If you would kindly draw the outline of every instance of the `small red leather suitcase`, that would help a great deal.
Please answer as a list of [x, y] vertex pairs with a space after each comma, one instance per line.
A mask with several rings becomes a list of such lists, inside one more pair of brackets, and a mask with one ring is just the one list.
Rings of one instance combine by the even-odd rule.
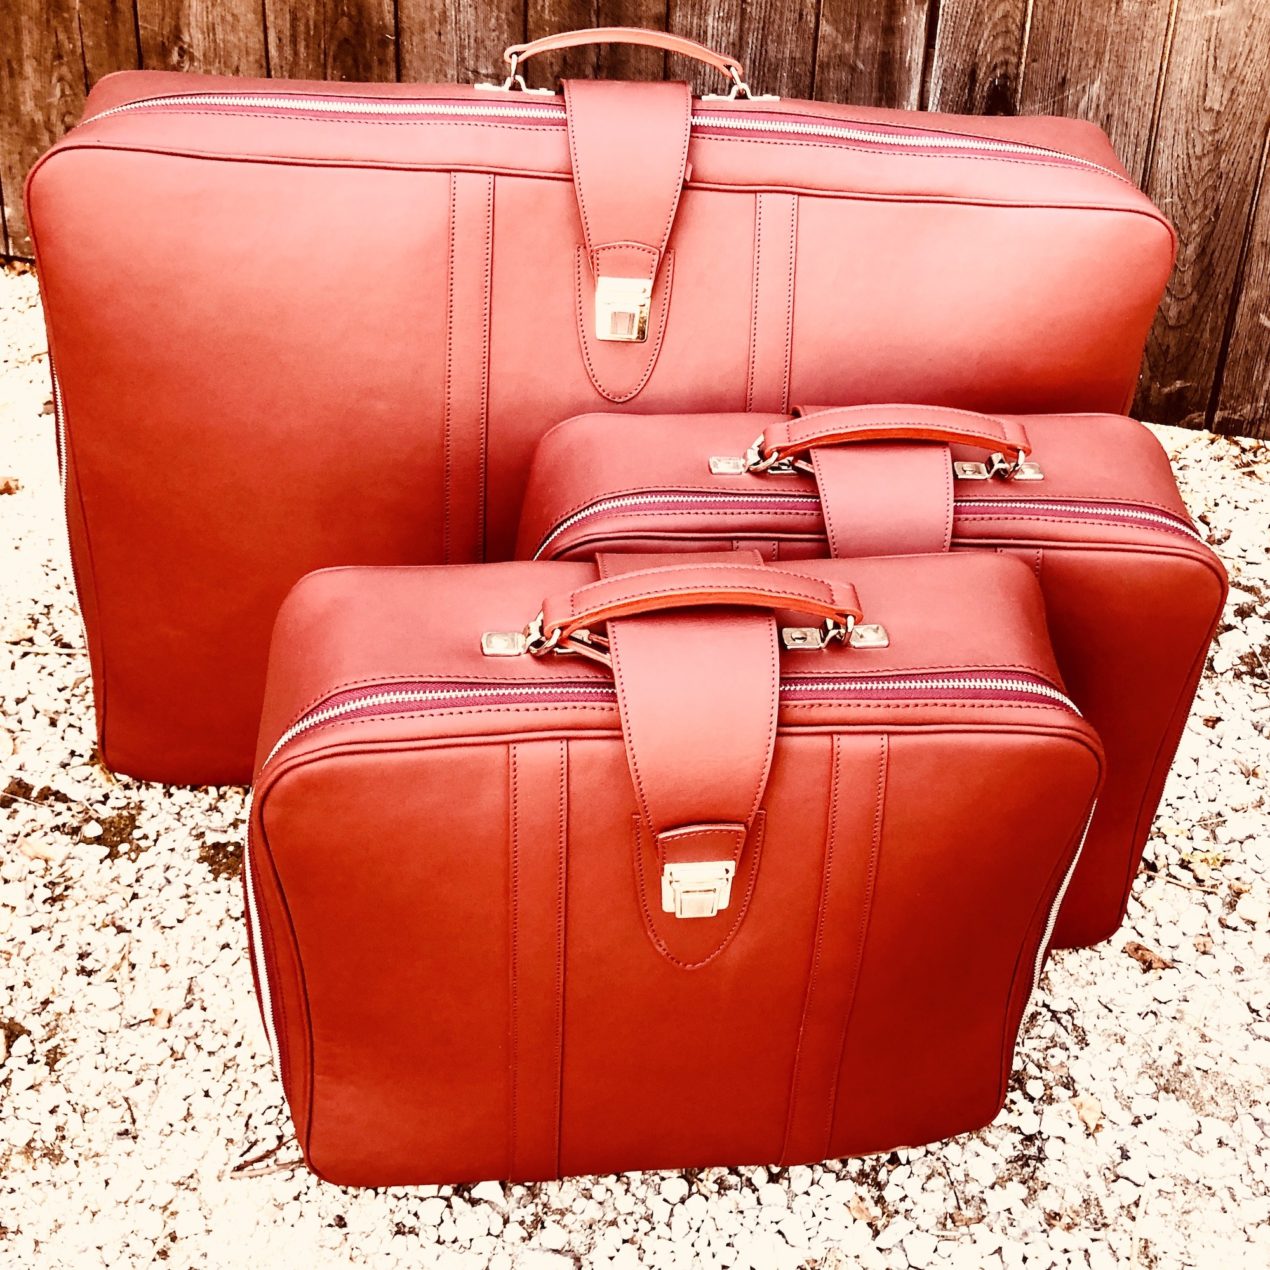
[[1058, 946], [1094, 944], [1117, 929], [1226, 594], [1225, 570], [1188, 519], [1164, 452], [1145, 427], [1129, 418], [1101, 415], [991, 416], [923, 406], [883, 405], [783, 415], [582, 416], [560, 425], [543, 440], [531, 471], [518, 546], [522, 558], [585, 559], [597, 552], [709, 549], [742, 544], [781, 560], [828, 554], [841, 556], [978, 549], [1015, 552], [1033, 568], [1042, 586], [1054, 649], [1072, 695], [1107, 749], [1108, 777], [1088, 842], [1054, 934]]
[[1100, 744], [1065, 696], [1046, 637], [1041, 594], [1024, 564], [988, 554], [769, 566], [751, 552], [683, 558], [600, 557], [599, 562], [330, 570], [308, 576], [283, 604], [273, 639], [245, 878], [262, 1009], [304, 1156], [316, 1173], [342, 1184], [386, 1185], [824, 1158], [924, 1142], [989, 1122], [1004, 1099], [1016, 1034], [1100, 778]]
[[[872, 401], [901, 395], [984, 409], [1123, 409], [1135, 386], [1144, 342], [1173, 260], [1174, 234], [1092, 123], [1066, 118], [977, 118], [748, 96], [736, 61], [662, 32], [605, 30], [557, 36], [514, 49], [507, 86], [322, 83], [141, 71], [110, 75], [94, 86], [82, 121], [32, 168], [26, 197], [46, 315], [71, 546], [91, 659], [101, 755], [110, 766], [147, 779], [214, 784], [249, 778], [271, 626], [282, 596], [302, 574], [325, 565], [440, 563], [509, 558], [532, 449], [549, 425], [584, 410], [784, 410], [795, 400]], [[695, 99], [684, 84], [570, 81], [559, 94], [517, 91], [526, 62], [551, 47], [619, 40], [687, 54], [723, 71], [733, 98]]]

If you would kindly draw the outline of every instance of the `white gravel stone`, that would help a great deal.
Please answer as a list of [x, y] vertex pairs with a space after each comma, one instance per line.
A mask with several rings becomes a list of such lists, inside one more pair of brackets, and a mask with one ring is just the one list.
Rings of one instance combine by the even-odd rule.
[[[41, 1267], [172, 1265], [375, 1266], [426, 1264], [444, 1270], [569, 1270], [576, 1266], [871, 1270], [932, 1265], [974, 1270], [1053, 1266], [1264, 1269], [1270, 1262], [1270, 1102], [1270, 909], [1270, 451], [1253, 443], [1159, 428], [1192, 512], [1227, 564], [1233, 586], [1224, 628], [1181, 743], [1122, 933], [1100, 948], [1055, 954], [1022, 1029], [1011, 1096], [996, 1124], [940, 1146], [816, 1167], [711, 1169], [692, 1176], [635, 1173], [558, 1184], [345, 1191], [303, 1171], [258, 1024], [245, 948], [239, 879], [200, 860], [200, 848], [243, 838], [245, 803], [242, 789], [173, 790], [106, 775], [93, 761], [91, 687], [62, 535], [46, 354], [33, 276], [0, 272], [0, 465], [22, 488], [0, 498], [3, 570], [0, 603], [0, 792], [13, 791], [0, 814], [0, 1252], [6, 1265]], [[1163, 953], [1175, 969], [1145, 974], [1122, 949], [1131, 938]], [[136, 819], [126, 841], [114, 842], [118, 815]]]

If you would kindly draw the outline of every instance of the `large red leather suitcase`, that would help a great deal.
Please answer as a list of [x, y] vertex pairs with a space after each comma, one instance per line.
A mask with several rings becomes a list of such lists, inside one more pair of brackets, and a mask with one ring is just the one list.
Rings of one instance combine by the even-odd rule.
[[1226, 595], [1226, 572], [1188, 518], [1164, 451], [1145, 427], [1129, 418], [1098, 415], [991, 416], [922, 406], [882, 405], [784, 415], [586, 416], [567, 421], [545, 436], [530, 473], [518, 549], [521, 558], [588, 559], [596, 553], [752, 547], [775, 559], [980, 549], [1017, 554], [1033, 568], [1041, 584], [1056, 654], [1070, 692], [1107, 747], [1108, 778], [1081, 862], [1057, 925], [1059, 946], [1094, 944], [1117, 929]]
[[1019, 1019], [1034, 985], [1062, 882], [1070, 875], [1100, 776], [1100, 745], [1065, 696], [1047, 641], [1040, 592], [1024, 564], [987, 554], [764, 566], [756, 552], [672, 559], [322, 571], [303, 580], [283, 604], [273, 642], [245, 877], [262, 1008], [305, 1159], [320, 1175], [343, 1184], [403, 1184], [751, 1162], [797, 1162], [923, 1142], [987, 1123], [1003, 1104]]
[[[568, 82], [562, 95], [456, 87], [249, 80], [146, 71], [109, 75], [92, 90], [84, 120], [33, 168], [26, 194], [48, 323], [75, 570], [90, 643], [102, 756], [112, 767], [144, 777], [187, 782], [241, 781], [249, 777], [271, 621], [286, 590], [305, 571], [329, 564], [463, 561], [510, 556], [526, 466], [547, 426], [582, 410], [784, 410], [795, 400], [861, 401], [907, 397], [998, 410], [1123, 410], [1132, 393], [1144, 340], [1174, 255], [1171, 227], [1129, 180], [1099, 128], [1069, 119], [970, 118], [764, 99], [693, 100], [684, 84]], [[615, 33], [700, 57], [740, 78], [732, 60], [656, 33]]]

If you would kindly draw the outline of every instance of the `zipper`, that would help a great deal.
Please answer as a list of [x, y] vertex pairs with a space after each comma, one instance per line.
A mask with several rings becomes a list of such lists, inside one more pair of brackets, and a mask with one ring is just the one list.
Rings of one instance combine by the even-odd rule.
[[[610, 681], [598, 680], [565, 680], [528, 684], [419, 680], [371, 691], [357, 689], [334, 694], [300, 718], [280, 735], [261, 766], [261, 772], [293, 740], [322, 725], [351, 719], [379, 717], [405, 711], [529, 703], [569, 705], [616, 704], [616, 689]], [[780, 680], [780, 696], [787, 703], [803, 701], [873, 701], [899, 698], [1029, 700], [1057, 705], [1079, 715], [1079, 710], [1067, 695], [1038, 676], [1019, 674], [937, 673], [920, 674], [787, 676]]]
[[[737, 511], [779, 511], [794, 507], [818, 511], [821, 504], [820, 496], [810, 493], [756, 494], [741, 492], [708, 492], [648, 491], [601, 499], [565, 517], [550, 530], [537, 547], [533, 559], [540, 559], [559, 537], [578, 524], [606, 513], [641, 508], [679, 507], [686, 511], [720, 508]], [[1190, 522], [1174, 514], [1128, 502], [1104, 503], [1077, 500], [995, 499], [957, 498], [953, 502], [954, 513], [996, 512], [1003, 519], [1025, 519], [1030, 515], [1056, 514], [1103, 523], [1124, 523], [1179, 532], [1202, 544], [1205, 540]]]
[[1046, 957], [1062, 905], [1080, 860], [1097, 807], [1097, 799], [1091, 805], [1075, 852], [1051, 905], [1034, 964], [1031, 990], [1028, 998], [1035, 995], [1044, 968]]
[[[195, 93], [162, 95], [123, 103], [93, 116], [88, 122], [137, 111], [160, 108], [204, 107], [338, 115], [346, 117], [398, 117], [475, 119], [508, 118], [564, 125], [567, 116], [563, 106], [468, 101], [365, 99], [277, 94]], [[890, 132], [862, 125], [836, 124], [817, 116], [758, 117], [743, 115], [693, 113], [693, 131], [750, 133], [774, 136], [808, 137], [906, 150], [929, 150], [1010, 155], [1042, 161], [1056, 160], [1124, 180], [1123, 176], [1110, 168], [1080, 156], [1047, 147], [962, 134], [933, 131]]]

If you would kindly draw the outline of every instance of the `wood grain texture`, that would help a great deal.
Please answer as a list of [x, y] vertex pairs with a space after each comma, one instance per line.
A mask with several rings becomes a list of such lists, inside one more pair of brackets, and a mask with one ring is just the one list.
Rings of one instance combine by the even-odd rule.
[[1270, 130], [1267, 131], [1262, 153], [1258, 195], [1249, 229], [1240, 286], [1236, 296], [1227, 349], [1210, 425], [1218, 431], [1261, 437], [1270, 440]]
[[928, 23], [933, 0], [822, 0], [815, 63], [815, 96], [821, 100], [914, 109], [920, 105]]
[[1177, 227], [1181, 242], [1177, 265], [1147, 345], [1145, 376], [1136, 407], [1141, 416], [1162, 423], [1203, 426], [1207, 421], [1270, 113], [1267, 73], [1270, 62], [1270, 5], [1263, 0], [1180, 0], [1171, 57], [1166, 69], [1153, 157], [1146, 190]]
[[397, 27], [400, 80], [407, 82], [453, 82], [466, 84], [504, 79], [506, 71], [501, 57], [506, 46], [525, 39], [525, 0], [484, 0], [479, 4], [458, 0], [397, 0]]
[[942, 0], [938, 12], [928, 96], [928, 108], [941, 111], [983, 114], [1017, 114], [1020, 76], [1025, 56], [1028, 0]]
[[[658, 50], [620, 45], [594, 45], [536, 57], [530, 62], [526, 77], [532, 85], [552, 87], [562, 78], [619, 78], [639, 80], [660, 80], [666, 76], [666, 55]], [[560, 31], [603, 26], [641, 27], [662, 30], [666, 29], [667, 8], [665, 0], [528, 0], [526, 15], [527, 38], [532, 39]]]
[[1145, 169], [1171, 15], [1176, 0], [1034, 0], [1018, 103], [1019, 113], [1070, 115], [1093, 121], [1107, 131], [1119, 156], [1135, 180], [1141, 180]]
[[[670, 30], [738, 58], [744, 66], [752, 92], [807, 99], [813, 93], [818, 3], [812, 0], [724, 0], [717, 4], [703, 4], [698, 0], [672, 0], [669, 17]], [[716, 93], [727, 89], [727, 82], [708, 68], [685, 64], [683, 58], [671, 57], [671, 73], [677, 78], [688, 78], [698, 92]]]
[[77, 12], [86, 85], [89, 89], [100, 77], [118, 70], [137, 68], [140, 63], [134, 0], [78, 0]]
[[25, 174], [37, 157], [72, 126], [81, 112], [85, 95], [84, 68], [74, 0], [8, 0], [0, 10], [0, 149], [0, 173], [9, 251], [28, 258], [33, 253], [21, 200]]
[[137, 0], [142, 64], [147, 68], [260, 77], [268, 73], [267, 50], [261, 0]]
[[264, 0], [270, 74], [277, 77], [373, 82], [396, 80], [396, 30], [393, 0]]

